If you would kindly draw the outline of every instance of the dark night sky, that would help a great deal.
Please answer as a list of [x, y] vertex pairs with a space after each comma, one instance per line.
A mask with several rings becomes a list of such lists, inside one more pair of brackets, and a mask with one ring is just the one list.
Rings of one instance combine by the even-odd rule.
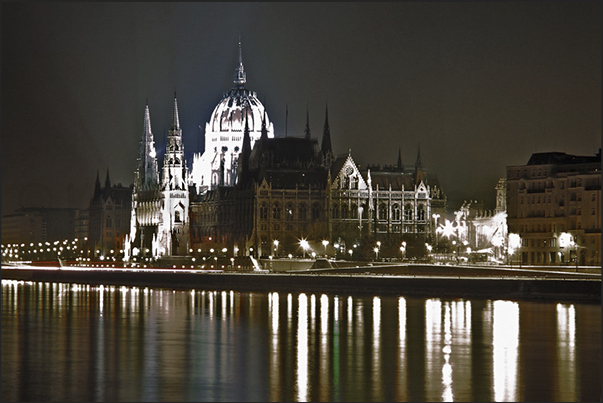
[[145, 102], [148, 98], [154, 135], [160, 154], [170, 122], [173, 94], [176, 89], [189, 166], [192, 152], [202, 150], [204, 141], [197, 126], [204, 126], [223, 93], [231, 89], [240, 32], [248, 87], [257, 92], [275, 126], [276, 135], [284, 135], [286, 103], [289, 111], [288, 135], [303, 135], [308, 106], [313, 137], [321, 138], [327, 101], [334, 153], [351, 153], [358, 164], [395, 164], [400, 147], [404, 164], [414, 165], [419, 143], [423, 163], [438, 177], [449, 198], [449, 209], [456, 209], [464, 199], [485, 200], [487, 208], [494, 208], [494, 187], [508, 165], [524, 165], [533, 152], [559, 151], [581, 155], [595, 155], [601, 145], [601, 2], [569, 2], [561, 3], [134, 3], [1, 3], [1, 110], [1, 144], [2, 214], [24, 206], [87, 207], [98, 169], [103, 182], [108, 167], [113, 183], [132, 184], [139, 150]]

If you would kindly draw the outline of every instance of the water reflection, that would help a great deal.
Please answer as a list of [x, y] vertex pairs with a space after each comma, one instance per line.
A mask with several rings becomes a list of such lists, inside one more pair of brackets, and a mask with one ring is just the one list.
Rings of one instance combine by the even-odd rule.
[[[425, 299], [409, 297], [368, 297], [305, 293], [241, 293], [233, 291], [196, 290], [180, 291], [146, 288], [22, 282], [2, 280], [2, 400], [33, 401], [43, 400], [120, 401], [362, 401], [477, 401], [542, 400], [598, 400], [600, 391], [600, 305], [578, 304], [549, 304], [509, 301]], [[554, 371], [541, 371], [541, 362], [554, 364]], [[529, 353], [537, 346], [537, 359]]]
[[519, 307], [518, 303], [507, 301], [494, 301], [493, 306], [493, 347], [494, 401], [517, 401], [517, 374], [519, 335]]

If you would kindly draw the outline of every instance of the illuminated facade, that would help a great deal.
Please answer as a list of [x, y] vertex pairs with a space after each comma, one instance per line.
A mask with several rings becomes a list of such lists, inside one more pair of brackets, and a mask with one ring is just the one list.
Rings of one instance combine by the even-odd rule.
[[215, 189], [219, 186], [235, 186], [238, 160], [242, 147], [245, 115], [247, 116], [251, 146], [260, 138], [262, 121], [265, 121], [267, 136], [272, 139], [274, 131], [263, 104], [259, 100], [256, 93], [246, 88], [246, 73], [243, 66], [241, 44], [239, 40], [239, 63], [235, 71], [234, 86], [222, 99], [215, 108], [209, 120], [205, 126], [205, 146], [203, 154], [194, 153], [189, 182], [200, 193]]
[[141, 149], [132, 196], [132, 204], [130, 224], [130, 232], [126, 240], [124, 261], [128, 261], [133, 257], [149, 258], [156, 259], [163, 256], [185, 256], [189, 246], [188, 224], [189, 220], [189, 190], [186, 182], [187, 172], [176, 97], [174, 97], [172, 120], [168, 136], [161, 177], [159, 174], [153, 134], [151, 129], [150, 114], [147, 104], [145, 108]]
[[[558, 152], [539, 153], [533, 154], [525, 166], [507, 166], [507, 200], [509, 233], [518, 233], [521, 238], [521, 258], [523, 263], [541, 265], [568, 263], [576, 258], [579, 265], [601, 265], [601, 151], [594, 156], [576, 156]], [[568, 242], [564, 243], [565, 238], [564, 234], [569, 234]]]
[[[198, 196], [191, 204], [191, 238], [195, 251], [207, 242], [217, 249], [237, 250], [241, 254], [286, 256], [290, 254], [300, 256], [306, 253], [326, 254], [328, 244], [330, 253], [342, 257], [351, 257], [348, 252], [363, 243], [380, 241], [382, 245], [384, 256], [397, 256], [403, 239], [421, 239], [422, 246], [433, 229], [430, 218], [433, 212], [445, 213], [446, 198], [434, 175], [428, 175], [421, 163], [419, 154], [414, 170], [401, 167], [360, 171], [350, 153], [335, 158], [332, 151], [327, 111], [320, 148], [317, 139], [311, 137], [308, 118], [305, 137], [268, 138], [265, 125], [259, 139], [251, 150], [249, 131], [245, 129], [237, 183], [234, 187], [219, 187]], [[307, 239], [307, 250], [302, 250], [299, 243]], [[364, 257], [372, 257], [372, 246], [370, 252], [364, 251]], [[356, 249], [356, 257], [363, 257], [363, 252]]]

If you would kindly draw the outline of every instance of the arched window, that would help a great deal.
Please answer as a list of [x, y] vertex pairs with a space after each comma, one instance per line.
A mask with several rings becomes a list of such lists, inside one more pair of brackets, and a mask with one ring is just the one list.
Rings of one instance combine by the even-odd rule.
[[175, 216], [174, 214], [175, 220], [175, 222], [181, 222], [180, 212], [179, 211], [175, 211]]
[[346, 176], [342, 176], [341, 179], [341, 189], [347, 189], [348, 183], [348, 178]]
[[424, 207], [423, 205], [419, 205], [418, 210], [418, 220], [420, 221], [424, 221], [425, 219], [425, 212]]
[[347, 219], [348, 217], [348, 208], [346, 204], [342, 204], [341, 207], [341, 219]]
[[333, 204], [332, 209], [332, 218], [335, 219], [339, 218], [338, 204]]
[[400, 208], [398, 204], [394, 204], [392, 207], [392, 221], [400, 221]]
[[259, 210], [260, 220], [267, 220], [268, 215], [267, 212], [267, 206], [265, 202], [262, 202]]
[[278, 203], [276, 201], [273, 206], [273, 208], [272, 213], [273, 211], [272, 218], [275, 220], [280, 220], [280, 207]]
[[404, 220], [407, 221], [412, 221], [413, 217], [413, 213], [411, 204], [407, 204], [404, 208]]
[[351, 176], [350, 179], [350, 189], [357, 189], [358, 187], [358, 178], [355, 176]]
[[307, 219], [307, 208], [305, 204], [303, 203], [302, 202], [299, 206], [298, 217], [299, 217], [299, 221], [306, 221]]
[[352, 219], [357, 219], [358, 217], [358, 208], [357, 204], [353, 203], [352, 203], [350, 211], [351, 215], [350, 213]]
[[285, 219], [288, 221], [293, 221], [294, 215], [294, 210], [293, 203], [290, 202], [286, 204], [285, 210], [286, 208], [285, 215]]
[[314, 203], [312, 206], [311, 210], [311, 214], [312, 220], [316, 220], [320, 219], [320, 207], [318, 203]]
[[106, 219], [106, 226], [107, 228], [111, 228], [112, 224], [111, 216], [107, 216]]
[[385, 203], [381, 203], [379, 206], [379, 220], [387, 220], [388, 216], [388, 211], [387, 206]]

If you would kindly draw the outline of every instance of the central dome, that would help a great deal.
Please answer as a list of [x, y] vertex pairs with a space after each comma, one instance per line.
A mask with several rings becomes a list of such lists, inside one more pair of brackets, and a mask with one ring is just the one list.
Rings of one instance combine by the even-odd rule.
[[218, 186], [233, 186], [236, 182], [236, 176], [238, 160], [242, 147], [246, 119], [248, 124], [251, 146], [261, 137], [262, 122], [265, 118], [267, 134], [269, 138], [274, 138], [274, 131], [273, 124], [269, 119], [264, 106], [259, 100], [256, 93], [245, 88], [246, 76], [242, 61], [241, 44], [239, 40], [239, 62], [234, 75], [234, 86], [229, 92], [224, 94], [222, 98], [211, 114], [210, 120], [205, 124], [205, 145], [204, 154], [194, 154], [190, 178], [190, 182], [196, 186], [198, 192], [214, 189]]
[[[222, 135], [231, 132], [235, 132], [237, 137], [243, 133], [245, 125], [245, 114], [247, 114], [248, 124], [252, 141], [255, 140], [253, 132], [260, 133], [262, 124], [262, 119], [265, 112], [265, 108], [258, 98], [255, 92], [242, 88], [234, 88], [224, 96], [215, 108], [209, 121], [206, 125], [206, 140], [209, 133], [214, 133]], [[266, 125], [268, 129], [269, 137], [272, 137], [272, 125], [266, 114]]]

